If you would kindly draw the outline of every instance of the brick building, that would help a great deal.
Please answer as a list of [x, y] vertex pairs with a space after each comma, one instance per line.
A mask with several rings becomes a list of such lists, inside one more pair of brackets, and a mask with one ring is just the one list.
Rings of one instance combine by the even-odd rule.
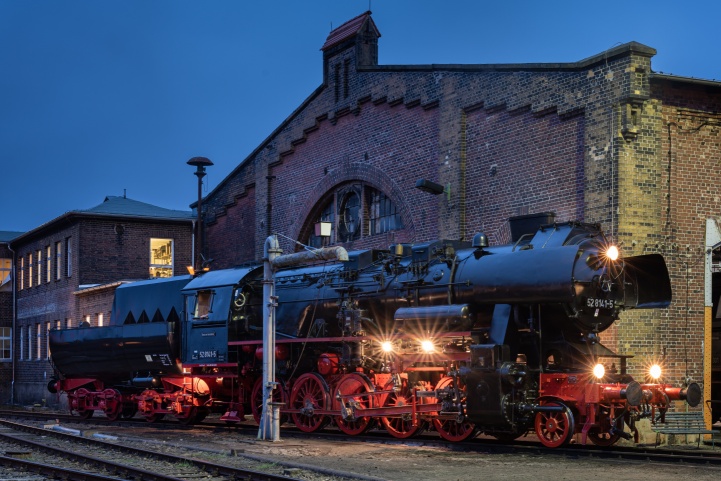
[[13, 253], [9, 246], [10, 241], [23, 233], [20, 232], [0, 231], [0, 391], [3, 395], [0, 399], [0, 403], [8, 402], [9, 398], [4, 395], [9, 394], [10, 390], [5, 388], [11, 386], [12, 378], [13, 358], [12, 339], [14, 294], [13, 287], [13, 274], [12, 270], [13, 258]]
[[[3, 382], [2, 393], [9, 393], [10, 402], [25, 404], [42, 402], [53, 403], [46, 388], [53, 371], [48, 359], [47, 330], [57, 327], [76, 327], [85, 321], [91, 326], [108, 325], [115, 287], [125, 281], [185, 274], [187, 266], [192, 264], [194, 215], [191, 211], [170, 210], [122, 197], [109, 196], [100, 204], [90, 209], [70, 211], [30, 231], [15, 237], [8, 243], [14, 254], [16, 275], [15, 292], [16, 315], [14, 331], [14, 382], [7, 388]], [[0, 306], [2, 314], [6, 307], [4, 301]]]
[[[323, 83], [206, 197], [203, 204], [207, 220], [207, 248], [215, 269], [261, 258], [264, 239], [273, 232], [310, 245], [320, 245], [312, 229], [320, 219], [332, 223], [331, 241], [349, 249], [384, 248], [395, 242], [418, 242], [438, 238], [470, 240], [480, 230], [495, 244], [509, 241], [507, 219], [513, 215], [553, 211], [558, 221], [575, 220], [598, 223], [626, 254], [663, 253], [672, 275], [674, 301], [670, 309], [628, 313], [603, 336], [606, 344], [620, 352], [636, 355], [632, 374], [639, 375], [644, 362], [663, 360], [669, 374], [666, 380], [678, 384], [689, 378], [705, 383], [705, 398], [711, 398], [711, 370], [715, 368], [714, 382], [721, 386], [721, 360], [711, 357], [712, 323], [718, 323], [719, 275], [718, 222], [721, 217], [721, 200], [716, 181], [721, 160], [721, 83], [660, 74], [651, 69], [655, 49], [633, 41], [573, 63], [469, 65], [378, 65], [378, 29], [369, 11], [332, 30], [322, 47]], [[420, 179], [435, 182], [436, 197], [414, 187]], [[282, 244], [287, 253], [297, 248], [287, 240]]]

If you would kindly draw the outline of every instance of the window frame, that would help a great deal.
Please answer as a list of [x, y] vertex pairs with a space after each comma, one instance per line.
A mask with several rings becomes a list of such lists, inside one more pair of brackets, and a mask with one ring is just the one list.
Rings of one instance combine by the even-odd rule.
[[[174, 276], [174, 265], [175, 243], [174, 238], [159, 238], [151, 237], [149, 240], [149, 278], [167, 278]], [[170, 254], [162, 254], [157, 252], [169, 245]]]
[[[12, 361], [13, 355], [13, 348], [12, 327], [0, 327], [0, 362], [8, 362]], [[9, 352], [7, 356], [4, 355], [6, 351]]]

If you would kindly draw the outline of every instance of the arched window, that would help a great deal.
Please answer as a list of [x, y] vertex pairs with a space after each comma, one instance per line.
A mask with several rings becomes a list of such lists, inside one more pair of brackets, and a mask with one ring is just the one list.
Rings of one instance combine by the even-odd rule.
[[[372, 187], [362, 183], [343, 184], [327, 194], [321, 202], [320, 214], [315, 218], [308, 220], [310, 233], [307, 244], [314, 247], [353, 241], [370, 236], [376, 235], [403, 228], [400, 214], [394, 202], [384, 193]], [[327, 237], [317, 236], [312, 226], [319, 222], [326, 222], [331, 224], [331, 234]]]

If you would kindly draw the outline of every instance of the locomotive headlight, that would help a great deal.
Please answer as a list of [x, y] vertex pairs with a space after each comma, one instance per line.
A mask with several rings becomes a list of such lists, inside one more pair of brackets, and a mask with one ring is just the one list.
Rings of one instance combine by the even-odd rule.
[[657, 364], [653, 364], [649, 369], [649, 375], [655, 380], [659, 379], [662, 375], [662, 371], [661, 367]]
[[389, 353], [393, 352], [393, 344], [389, 341], [385, 341], [381, 343], [381, 348], [384, 353]]
[[610, 245], [607, 249], [605, 253], [605, 257], [610, 260], [612, 261], [616, 261], [619, 257], [619, 252], [618, 248], [614, 245]]
[[593, 368], [593, 372], [594, 376], [598, 379], [602, 379], [605, 375], [605, 368], [603, 364], [597, 363]]
[[435, 347], [434, 343], [430, 340], [425, 340], [421, 341], [421, 346], [422, 350], [426, 353], [431, 353], [435, 351]]

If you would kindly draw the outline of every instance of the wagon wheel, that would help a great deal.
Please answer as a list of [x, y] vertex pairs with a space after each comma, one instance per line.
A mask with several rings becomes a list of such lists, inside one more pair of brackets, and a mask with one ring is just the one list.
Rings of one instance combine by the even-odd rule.
[[181, 417], [176, 414], [176, 418], [180, 424], [185, 425], [192, 425], [196, 423], [198, 410], [196, 406], [191, 406], [188, 410], [187, 416], [184, 412]]
[[605, 430], [603, 427], [595, 426], [590, 428], [587, 434], [588, 438], [596, 445], [603, 447], [613, 446], [620, 438], [620, 433], [623, 429], [623, 418], [619, 418], [615, 424], [615, 429], [613, 434], [611, 433], [610, 424]]
[[86, 409], [82, 410], [77, 411], [80, 418], [86, 420], [92, 418], [94, 414], [94, 410]]
[[134, 417], [137, 412], [137, 406], [138, 405], [129, 403], [124, 405], [121, 411], [121, 417], [124, 419], [130, 419]]
[[[75, 409], [78, 415], [82, 419], [90, 419], [94, 414], [94, 409], [87, 409], [83, 404], [82, 408]], [[91, 392], [84, 388], [80, 388], [74, 393], [75, 399], [84, 398]]]
[[[436, 430], [442, 438], [452, 442], [461, 442], [471, 438], [477, 434], [477, 431], [474, 424], [467, 421], [460, 421], [453, 419], [443, 419], [433, 418], [433, 424]], [[436, 386], [435, 390], [448, 389], [454, 389], [454, 379], [450, 375], [441, 379]], [[461, 393], [465, 398], [465, 386], [461, 386]]]
[[[256, 381], [252, 390], [251, 399], [251, 409], [253, 417], [258, 425], [260, 425], [262, 413], [263, 395], [263, 379], [259, 377]], [[276, 403], [283, 403], [288, 407], [288, 396], [285, 387], [285, 383], [277, 377], [275, 380], [278, 384], [276, 388], [272, 392], [272, 397], [271, 402]], [[285, 424], [288, 420], [288, 415], [281, 415], [280, 420], [280, 424]]]
[[[427, 422], [417, 419], [417, 425], [413, 426], [413, 421], [409, 415], [404, 415], [389, 416], [380, 418], [381, 423], [389, 434], [396, 438], [404, 439], [412, 437], [420, 433], [427, 427]], [[411, 406], [413, 393], [404, 390], [400, 392], [389, 394], [384, 403], [384, 407], [398, 407]], [[387, 386], [384, 390], [389, 390], [391, 386]]]
[[[336, 412], [341, 410], [341, 403], [344, 402], [347, 408], [351, 404], [363, 409], [371, 408], [371, 397], [365, 394], [375, 391], [372, 384], [368, 378], [364, 375], [359, 373], [352, 373], [343, 377], [334, 390], [337, 395], [333, 400], [333, 408]], [[369, 416], [363, 416], [350, 420], [344, 419], [342, 415], [334, 418], [339, 429], [343, 432], [349, 435], [358, 435], [367, 431], [372, 425], [373, 418]], [[342, 399], [338, 399], [338, 395], [344, 396]]]
[[154, 423], [159, 421], [163, 419], [165, 417], [165, 413], [154, 413], [152, 414], [144, 415], [146, 421], [150, 423]]
[[121, 417], [123, 406], [122, 397], [119, 391], [115, 389], [110, 388], [103, 391], [103, 395], [105, 399], [105, 416], [111, 421], [117, 421]]
[[300, 430], [306, 432], [314, 432], [319, 430], [329, 423], [329, 418], [324, 415], [314, 414], [314, 410], [327, 410], [330, 404], [329, 393], [327, 385], [321, 376], [316, 373], [307, 373], [300, 376], [294, 383], [290, 397], [290, 409], [301, 411], [292, 414], [293, 421]]
[[570, 409], [560, 402], [553, 402], [545, 404], [545, 406], [560, 406], [564, 410], [553, 412], [537, 412], [535, 419], [535, 432], [542, 444], [550, 448], [554, 448], [562, 446], [568, 443], [573, 436], [575, 429], [574, 417]]

